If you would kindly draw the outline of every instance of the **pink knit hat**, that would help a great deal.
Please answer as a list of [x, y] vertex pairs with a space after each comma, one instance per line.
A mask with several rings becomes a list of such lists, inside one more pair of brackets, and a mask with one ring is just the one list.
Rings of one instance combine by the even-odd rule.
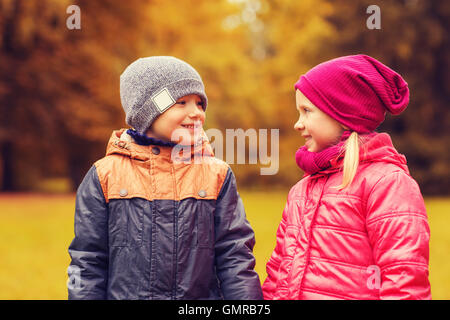
[[373, 131], [384, 121], [386, 110], [395, 115], [399, 114], [407, 107], [409, 100], [409, 91], [407, 83], [400, 75], [375, 59], [366, 55], [353, 55], [341, 57], [327, 61], [318, 65], [303, 75], [295, 85], [314, 105], [342, 124], [359, 133], [367, 133]]

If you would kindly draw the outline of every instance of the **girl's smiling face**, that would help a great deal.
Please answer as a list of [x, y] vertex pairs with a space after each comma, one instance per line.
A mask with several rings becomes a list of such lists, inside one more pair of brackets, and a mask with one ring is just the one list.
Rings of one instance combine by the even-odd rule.
[[310, 152], [318, 152], [338, 142], [345, 128], [339, 122], [332, 118], [312, 104], [313, 103], [297, 89], [296, 92], [296, 107], [299, 112], [299, 118], [294, 127], [295, 130], [299, 131], [306, 141], [305, 145]]
[[183, 145], [192, 145], [195, 141], [194, 132], [198, 135], [200, 134], [205, 120], [205, 114], [203, 101], [197, 94], [191, 94], [178, 99], [175, 104], [157, 118], [152, 124], [146, 133], [147, 136], [177, 143]]

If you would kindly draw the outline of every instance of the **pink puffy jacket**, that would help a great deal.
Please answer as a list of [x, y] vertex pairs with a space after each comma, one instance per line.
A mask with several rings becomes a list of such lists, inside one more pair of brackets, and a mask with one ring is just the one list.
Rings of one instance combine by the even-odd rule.
[[360, 157], [360, 164], [353, 183], [341, 192], [331, 187], [341, 185], [343, 173], [339, 169], [342, 158], [332, 160], [331, 168], [303, 178], [290, 191], [276, 237], [276, 246], [266, 266], [268, 275], [263, 286], [264, 299], [432, 299], [428, 276], [429, 244], [430, 233], [424, 202], [417, 183], [409, 174], [405, 157], [396, 151], [388, 134], [378, 133], [362, 146]]

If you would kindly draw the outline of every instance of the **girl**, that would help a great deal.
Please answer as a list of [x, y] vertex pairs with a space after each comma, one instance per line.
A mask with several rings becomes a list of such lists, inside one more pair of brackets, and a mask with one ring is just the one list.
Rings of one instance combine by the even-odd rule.
[[307, 141], [296, 153], [296, 162], [306, 175], [290, 191], [276, 237], [276, 246], [266, 266], [268, 275], [263, 286], [264, 299], [431, 299], [430, 286], [428, 278], [429, 240], [430, 234], [424, 202], [417, 183], [410, 175], [405, 157], [396, 151], [388, 134], [373, 131], [383, 122], [386, 111], [398, 116], [409, 103], [409, 92], [407, 84], [400, 75], [373, 58], [365, 55], [356, 55], [337, 58], [318, 65], [301, 77], [295, 85], [296, 93], [296, 104], [300, 117], [294, 127]]

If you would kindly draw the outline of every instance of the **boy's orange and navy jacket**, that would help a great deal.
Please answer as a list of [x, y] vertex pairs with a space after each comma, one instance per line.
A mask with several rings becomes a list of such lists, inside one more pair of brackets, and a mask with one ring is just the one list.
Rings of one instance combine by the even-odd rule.
[[211, 148], [207, 140], [191, 151], [188, 158], [200, 153], [209, 160], [198, 164], [193, 161], [173, 161], [172, 152], [174, 147], [153, 145], [145, 146], [134, 143], [124, 130], [114, 131], [108, 144], [106, 156], [94, 164], [85, 177], [77, 192], [75, 219], [75, 236], [69, 248], [72, 270], [79, 270], [79, 285], [69, 287], [69, 299], [263, 299], [258, 274], [254, 271], [255, 261], [252, 251], [255, 242], [254, 233], [246, 219], [243, 204], [237, 192], [235, 178], [227, 163], [213, 157]]

